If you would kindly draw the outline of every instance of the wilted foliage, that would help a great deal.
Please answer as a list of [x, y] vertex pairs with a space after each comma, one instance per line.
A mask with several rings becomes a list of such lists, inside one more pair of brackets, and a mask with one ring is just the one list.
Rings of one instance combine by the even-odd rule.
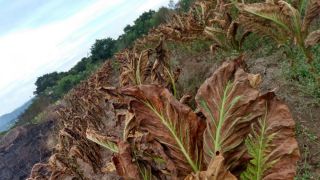
[[[197, 116], [192, 110], [185, 105], [181, 104], [165, 89], [156, 85], [141, 85], [137, 87], [131, 87], [121, 88], [120, 93], [131, 99], [128, 103], [129, 110], [134, 116], [127, 122], [126, 133], [132, 135], [127, 140], [132, 143], [133, 155], [137, 161], [136, 167], [148, 167], [155, 177], [162, 179], [169, 175], [180, 179], [190, 173], [189, 178], [195, 178], [216, 177], [218, 172], [211, 172], [215, 165], [215, 158], [224, 169], [219, 176], [226, 178], [239, 177], [249, 164], [248, 171], [252, 173], [251, 158], [258, 158], [252, 152], [252, 145], [264, 152], [259, 157], [271, 163], [262, 164], [257, 168], [262, 168], [261, 177], [281, 176], [281, 179], [293, 179], [295, 172], [295, 165], [299, 157], [299, 153], [297, 143], [294, 137], [294, 123], [286, 105], [277, 100], [271, 92], [263, 96], [256, 88], [260, 81], [256, 75], [248, 74], [242, 68], [244, 59], [240, 58], [224, 64], [200, 87], [196, 99], [200, 109], [207, 121], [204, 133], [205, 125], [201, 116]], [[246, 137], [252, 137], [252, 133], [264, 132], [267, 128], [266, 136], [276, 133], [270, 141], [271, 145], [265, 148], [274, 150], [265, 150], [252, 139], [251, 146], [245, 144]], [[266, 116], [266, 123], [260, 131], [261, 126], [255, 126]], [[278, 174], [280, 165], [285, 172]], [[156, 146], [154, 142], [162, 144], [160, 146]], [[247, 173], [243, 173], [242, 177], [246, 177]], [[206, 168], [207, 172], [200, 172]], [[249, 179], [255, 175], [248, 175]], [[155, 147], [163, 147], [158, 150]], [[161, 164], [165, 165], [165, 170]], [[279, 144], [274, 146], [273, 143]]]
[[[196, 172], [200, 169], [201, 157], [200, 149], [202, 148], [202, 142], [201, 138], [204, 125], [199, 120], [196, 114], [188, 107], [182, 104], [171, 95], [168, 90], [159, 86], [151, 85], [143, 85], [145, 86], [133, 87], [122, 89], [121, 93], [127, 96], [134, 97], [134, 100], [130, 101], [129, 106], [130, 111], [136, 116], [129, 123], [127, 131], [134, 132], [147, 133], [147, 139], [154, 138], [166, 149], [165, 154], [175, 165], [175, 169], [168, 169], [168, 175], [175, 177], [184, 177], [187, 173], [192, 171]], [[166, 157], [161, 157], [161, 154], [154, 154], [154, 156], [158, 156], [164, 159]]]
[[[277, 1], [269, 1], [262, 3], [244, 4], [246, 3], [236, 3], [237, 8], [241, 11], [238, 20], [242, 27], [249, 31], [254, 32], [262, 36], [266, 36], [270, 37], [276, 41], [279, 45], [283, 45], [289, 41], [294, 43], [302, 49], [305, 55], [308, 59], [308, 63], [310, 63], [314, 60], [311, 52], [308, 46], [313, 45], [319, 41], [319, 34], [317, 31], [309, 33], [309, 31], [311, 24], [320, 14], [320, 0], [315, 0], [303, 1], [302, 3], [298, 3], [297, 7], [283, 0]], [[303, 11], [303, 7], [301, 7], [307, 3], [305, 12]]]
[[214, 158], [212, 159], [206, 171], [201, 171], [200, 173], [188, 175], [184, 180], [203, 180], [207, 179], [212, 180], [236, 180], [237, 178], [228, 171], [224, 164], [225, 164], [224, 159], [224, 157], [220, 155], [218, 155]]
[[[238, 39], [239, 22], [232, 19], [224, 1], [198, 1], [187, 14], [174, 15], [171, 21], [152, 31], [133, 48], [116, 54], [121, 66], [119, 84], [112, 84], [110, 75], [112, 71], [110, 63], [106, 63], [101, 69], [66, 96], [59, 111], [61, 126], [56, 152], [50, 159], [49, 163], [35, 165], [30, 179], [44, 178], [59, 179], [71, 178], [86, 179], [100, 179], [111, 171], [103, 171], [107, 161], [103, 155], [108, 150], [112, 156], [112, 163], [119, 175], [126, 179], [220, 179], [280, 179], [293, 179], [299, 155], [297, 142], [294, 136], [294, 122], [286, 105], [275, 97], [274, 92], [261, 93], [258, 88], [261, 81], [261, 75], [246, 73], [244, 59], [242, 56], [230, 61], [224, 62], [200, 87], [195, 97], [198, 109], [194, 110], [184, 102], [194, 97], [185, 94], [179, 101], [175, 86], [180, 72], [170, 67], [169, 56], [164, 44], [165, 40], [175, 40], [182, 41], [208, 37], [204, 36], [204, 31], [209, 32], [217, 48], [241, 48], [241, 44], [248, 32], [263, 32], [249, 24], [252, 19], [258, 28], [269, 25], [275, 29], [269, 33], [274, 33], [275, 39], [282, 41], [293, 33], [289, 29], [287, 17], [293, 18], [300, 15], [288, 3], [281, 1], [253, 4], [237, 4], [242, 14], [239, 18], [248, 18], [248, 30]], [[151, 39], [159, 42], [156, 46], [141, 50], [140, 44]], [[262, 20], [254, 16], [271, 17]], [[285, 14], [278, 15], [278, 10]], [[313, 11], [309, 8], [306, 12]]]
[[294, 122], [287, 106], [276, 98], [274, 93], [272, 92], [266, 94], [260, 97], [266, 100], [265, 114], [254, 124], [252, 124], [251, 132], [246, 141], [246, 146], [252, 159], [245, 172], [241, 173], [241, 179], [293, 179], [295, 175], [295, 167], [283, 165], [299, 160], [299, 152], [297, 148], [297, 142], [294, 137]]
[[158, 84], [168, 88], [176, 95], [176, 91], [175, 84], [177, 80], [180, 73], [180, 69], [174, 69], [170, 67], [168, 54], [166, 49], [165, 49], [163, 40], [160, 40], [159, 44], [154, 49], [150, 49], [144, 50], [139, 53], [137, 53], [135, 49], [133, 50], [125, 50], [124, 52], [117, 54], [117, 58], [121, 65], [120, 85], [123, 86], [133, 85], [150, 84]]
[[216, 1], [214, 12], [214, 16], [212, 17], [204, 30], [205, 34], [213, 41], [211, 48], [211, 52], [215, 53], [217, 49], [221, 49], [225, 51], [238, 51], [238, 52], [242, 51], [242, 45], [246, 38], [246, 37], [250, 35], [251, 31], [244, 31], [240, 29], [240, 25], [232, 16], [233, 10], [231, 5], [224, 1]]
[[243, 63], [243, 59], [240, 58], [235, 61], [225, 64], [214, 73], [213, 76], [206, 80], [204, 84], [199, 89], [196, 98], [197, 102], [200, 106], [200, 110], [203, 112], [207, 119], [207, 128], [204, 135], [204, 152], [205, 162], [208, 164], [215, 156], [216, 152], [220, 152], [226, 159], [226, 166], [232, 170], [240, 168], [246, 163], [247, 159], [243, 157], [246, 150], [243, 142], [250, 130], [250, 124], [263, 114], [264, 105], [263, 104], [262, 99], [258, 99], [259, 91], [250, 85], [250, 75], [239, 68]]
[[[87, 170], [83, 169], [83, 162], [93, 168], [91, 173], [103, 175], [101, 171], [103, 164], [101, 157], [101, 149], [94, 142], [114, 153], [113, 162], [119, 175], [129, 179], [136, 179], [150, 177], [158, 179], [176, 178], [197, 179], [215, 179], [219, 177], [225, 179], [260, 177], [282, 177], [279, 179], [290, 179], [294, 177], [296, 163], [299, 157], [299, 153], [297, 143], [294, 137], [294, 124], [287, 106], [275, 98], [272, 93], [263, 95], [256, 89], [261, 79], [256, 75], [248, 74], [243, 69], [243, 58], [241, 57], [233, 61], [224, 63], [200, 88], [196, 97], [200, 111], [204, 116], [195, 112], [188, 106], [179, 102], [162, 84], [150, 85], [126, 86], [119, 89], [108, 88], [107, 76], [103, 76], [109, 71], [108, 65], [67, 97], [70, 108], [62, 108], [59, 112], [63, 125], [60, 135], [60, 142], [56, 153], [51, 158], [48, 164], [42, 164], [36, 165], [31, 178], [43, 176], [37, 170], [45, 168], [52, 179], [59, 179], [69, 177], [79, 177], [84, 178], [90, 176]], [[104, 123], [113, 121], [117, 124], [111, 126]], [[259, 170], [260, 174], [251, 174], [253, 170]], [[261, 146], [260, 141], [266, 142]], [[260, 162], [258, 167], [255, 161]], [[258, 154], [252, 153], [258, 150]]]
[[[102, 140], [97, 137], [97, 135], [103, 135], [103, 139], [111, 143], [111, 145], [121, 138], [122, 126], [116, 126], [116, 116], [113, 105], [113, 101], [108, 100], [109, 96], [105, 92], [106, 87], [109, 85], [111, 68], [110, 63], [107, 63], [87, 81], [81, 84], [73, 90], [66, 96], [63, 104], [57, 112], [59, 114], [61, 123], [61, 129], [59, 132], [59, 142], [56, 148], [56, 152], [50, 159], [48, 164], [41, 164], [34, 166], [37, 167], [31, 175], [30, 179], [36, 179], [42, 176], [40, 172], [36, 173], [36, 170], [43, 168], [50, 172], [45, 179], [63, 179], [68, 177], [72, 177], [82, 179], [91, 175], [94, 174], [98, 175], [102, 173], [101, 169], [104, 164], [102, 161], [101, 148], [91, 140], [87, 139], [87, 135], [93, 139]], [[91, 170], [86, 168], [88, 164]]]
[[188, 12], [182, 12], [179, 14], [173, 14], [169, 19], [167, 23], [162, 24], [156, 28], [152, 29], [149, 34], [138, 40], [135, 45], [139, 47], [143, 46], [143, 44], [149, 44], [153, 42], [158, 42], [162, 38], [168, 41], [181, 42], [190, 41], [198, 39], [208, 39], [208, 37], [204, 36], [204, 29], [210, 22], [213, 18], [215, 13], [212, 7], [216, 4], [212, 1], [200, 1], [195, 3]]

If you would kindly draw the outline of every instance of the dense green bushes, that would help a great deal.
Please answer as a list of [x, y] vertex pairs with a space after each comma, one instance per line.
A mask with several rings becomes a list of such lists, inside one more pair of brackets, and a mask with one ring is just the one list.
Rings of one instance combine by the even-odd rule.
[[54, 86], [57, 82], [58, 81], [63, 77], [65, 73], [61, 73], [53, 72], [53, 73], [42, 75], [44, 76], [39, 77], [35, 83], [36, 87], [36, 91], [34, 93], [39, 95], [40, 94], [46, 90], [48, 88]]
[[116, 42], [114, 39], [110, 38], [105, 38], [107, 39], [96, 40], [94, 44], [91, 48], [91, 58], [93, 63], [97, 61], [104, 60], [109, 58], [112, 57], [115, 51], [115, 46]]

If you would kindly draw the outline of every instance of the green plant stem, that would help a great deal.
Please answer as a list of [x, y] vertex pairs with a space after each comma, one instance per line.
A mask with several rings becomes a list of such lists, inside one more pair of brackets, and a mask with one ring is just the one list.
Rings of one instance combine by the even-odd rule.
[[264, 121], [266, 121], [264, 118], [262, 127], [261, 131], [261, 135], [257, 138], [259, 138], [259, 146], [258, 150], [257, 165], [257, 178], [255, 179], [259, 180], [262, 179], [263, 172], [262, 171], [263, 158], [265, 147], [264, 148], [265, 134], [266, 133], [265, 130], [266, 122]]
[[224, 118], [225, 114], [224, 110], [226, 101], [227, 94], [227, 90], [228, 86], [227, 84], [226, 90], [224, 92], [222, 101], [219, 114], [219, 119], [217, 128], [216, 132], [215, 145], [215, 149], [216, 151], [220, 151], [221, 146], [220, 141], [220, 137], [222, 125], [224, 124], [224, 120], [225, 120]]

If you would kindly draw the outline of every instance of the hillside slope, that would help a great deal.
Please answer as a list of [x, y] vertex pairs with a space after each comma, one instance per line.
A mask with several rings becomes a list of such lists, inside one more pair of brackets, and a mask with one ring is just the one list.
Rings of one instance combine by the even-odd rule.
[[35, 163], [43, 162], [47, 161], [50, 156], [54, 146], [55, 142], [52, 142], [52, 138], [54, 125], [54, 120], [50, 120], [38, 125], [26, 125], [17, 127], [13, 129], [8, 133], [0, 139], [0, 175], [1, 179], [6, 180], [19, 180], [27, 178], [31, 169]]
[[10, 113], [0, 116], [0, 132], [8, 130], [15, 122], [20, 115], [25, 112], [26, 109], [31, 105], [33, 100], [31, 99], [20, 107], [16, 109]]
[[[319, 179], [319, 135], [316, 127], [320, 123], [318, 112], [320, 112], [318, 86], [317, 82], [320, 72], [320, 62], [319, 45], [314, 45], [308, 48], [301, 44], [293, 44], [297, 39], [291, 37], [290, 28], [281, 29], [272, 21], [272, 17], [266, 20], [256, 20], [251, 11], [263, 9], [254, 15], [265, 12], [264, 7], [274, 13], [282, 12], [280, 20], [287, 20], [282, 25], [290, 22], [293, 5], [282, 1], [276, 2], [261, 2], [261, 4], [243, 4], [230, 8], [221, 1], [198, 1], [187, 14], [175, 14], [169, 22], [151, 30], [149, 34], [135, 41], [133, 48], [124, 50], [116, 54], [115, 58], [103, 64], [100, 69], [65, 96], [57, 111], [59, 121], [58, 142], [49, 161], [34, 165], [29, 179], [117, 179], [121, 177], [129, 179], [209, 179], [214, 177], [219, 179], [247, 179], [257, 176], [261, 179], [293, 179], [296, 175], [297, 179]], [[260, 25], [273, 27], [279, 34], [260, 34], [262, 30], [252, 28]], [[237, 23], [242, 19], [250, 20], [255, 19], [255, 26], [246, 26]], [[320, 3], [315, 0], [308, 7], [312, 10], [320, 10]], [[279, 44], [278, 38], [284, 38], [287, 44]], [[319, 23], [315, 21], [311, 28], [318, 28]], [[287, 36], [278, 37], [281, 32]], [[257, 17], [264, 18], [269, 14]]]

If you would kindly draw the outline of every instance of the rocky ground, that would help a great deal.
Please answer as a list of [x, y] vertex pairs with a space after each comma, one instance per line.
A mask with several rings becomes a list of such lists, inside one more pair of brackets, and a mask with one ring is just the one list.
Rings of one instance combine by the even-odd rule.
[[52, 134], [54, 127], [54, 121], [47, 121], [40, 124], [32, 125], [28, 125], [17, 127], [13, 129], [7, 134], [0, 139], [0, 174], [1, 180], [21, 180], [26, 179], [29, 175], [30, 171], [32, 167], [35, 163], [47, 161], [51, 154], [54, 143], [53, 141]]

